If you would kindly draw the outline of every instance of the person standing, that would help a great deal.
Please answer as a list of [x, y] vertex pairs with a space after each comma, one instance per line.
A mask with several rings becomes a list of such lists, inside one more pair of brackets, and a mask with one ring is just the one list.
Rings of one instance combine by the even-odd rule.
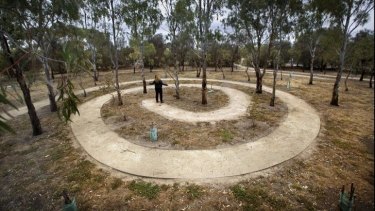
[[160, 96], [160, 102], [163, 103], [163, 93], [162, 86], [165, 85], [163, 86], [168, 86], [167, 84], [163, 83], [163, 82], [158, 75], [155, 75], [155, 77], [154, 81], [149, 83], [151, 85], [155, 85], [156, 99], [157, 104], [159, 101], [159, 94]]

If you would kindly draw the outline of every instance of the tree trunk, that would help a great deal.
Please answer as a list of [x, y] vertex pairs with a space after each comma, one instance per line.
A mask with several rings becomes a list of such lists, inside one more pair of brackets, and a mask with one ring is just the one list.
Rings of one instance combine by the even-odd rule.
[[225, 81], [225, 76], [224, 71], [222, 66], [220, 66], [220, 69], [222, 73], [223, 78]]
[[202, 104], [205, 105], [207, 104], [207, 82], [206, 67], [207, 69], [206, 53], [204, 49], [203, 64], [203, 68], [202, 85]]
[[315, 55], [314, 54], [316, 53], [313, 53], [313, 55], [311, 55], [310, 68], [310, 74], [309, 85], [313, 85], [313, 74], [314, 60]]
[[246, 71], [245, 71], [247, 75], [248, 81], [249, 83], [250, 81], [250, 74], [248, 72], [249, 67], [247, 65]]
[[262, 92], [262, 73], [261, 75], [259, 67], [257, 67], [255, 68], [256, 76], [256, 93], [261, 94]]
[[277, 58], [275, 63], [277, 64], [273, 66], [277, 66], [276, 67], [273, 72], [273, 82], [272, 91], [272, 95], [270, 103], [270, 107], [271, 106], [273, 107], [275, 104], [275, 99], [276, 85], [276, 81], [278, 69], [279, 69], [278, 58], [280, 54], [280, 48], [278, 51]]
[[277, 73], [277, 69], [273, 71], [273, 79], [272, 94], [270, 103], [270, 107], [271, 106], [273, 107], [275, 104], [275, 93], [276, 81]]
[[363, 81], [365, 72], [365, 67], [364, 69], [361, 61], [361, 68], [362, 70], [361, 75], [359, 81]]
[[98, 71], [96, 65], [96, 51], [95, 46], [92, 51], [92, 60], [93, 60], [92, 62], [94, 75], [93, 77], [94, 81], [94, 85], [96, 86], [99, 78]]
[[46, 85], [48, 90], [48, 94], [50, 105], [50, 111], [52, 112], [56, 112], [57, 110], [57, 106], [56, 102], [54, 89], [53, 86], [53, 82], [52, 82], [49, 70], [50, 69], [48, 63], [47, 59], [45, 58], [41, 58], [41, 62], [42, 62], [44, 67], [46, 78], [47, 85], [46, 83]]
[[343, 72], [344, 64], [344, 58], [345, 54], [342, 50], [340, 53], [340, 64], [339, 68], [334, 85], [333, 89], [332, 96], [330, 104], [335, 106], [339, 106], [338, 102], [339, 94], [339, 90], [341, 78]]
[[51, 77], [53, 81], [55, 79], [54, 72], [52, 69], [53, 68], [50, 68], [51, 72]]
[[143, 93], [146, 94], [147, 92], [146, 82], [145, 78], [144, 69], [144, 59], [143, 57], [144, 53], [144, 49], [143, 34], [142, 37], [141, 52], [141, 62], [142, 60], [141, 72], [143, 84]]
[[375, 71], [373, 68], [371, 75], [369, 83], [369, 88], [372, 88], [373, 86], [372, 82], [375, 72]]
[[347, 76], [346, 76], [344, 84], [345, 84], [345, 91], [349, 91], [347, 84], [348, 79], [351, 73], [351, 69], [352, 71], [351, 67], [348, 71]]
[[196, 76], [198, 79], [200, 76], [202, 67], [201, 63], [199, 63]]
[[176, 91], [175, 89], [176, 93], [176, 99], [180, 99], [179, 86], [179, 77], [178, 79], [179, 72], [179, 68], [177, 68], [178, 65], [177, 56], [178, 55], [174, 54], [174, 61], [175, 59], [174, 65], [175, 81]]
[[[345, 63], [345, 56], [347, 44], [348, 35], [347, 34], [344, 34], [344, 39], [342, 45], [340, 49], [340, 55], [339, 59], [340, 63], [338, 72], [336, 78], [335, 83], [333, 89], [332, 98], [330, 104], [335, 106], [339, 106], [339, 101], [338, 103], [339, 95], [339, 90], [341, 78], [343, 71]], [[347, 19], [347, 21], [346, 25], [349, 25], [349, 19]], [[346, 33], [347, 30], [345, 28], [345, 33]]]
[[115, 86], [117, 94], [118, 100], [118, 104], [119, 106], [123, 105], [122, 96], [121, 98], [121, 93], [119, 85], [118, 68], [118, 55], [116, 37], [116, 32], [114, 19], [115, 19], [114, 9], [113, 4], [113, 0], [111, 0], [111, 14], [112, 26], [113, 38], [115, 54], [114, 62], [115, 70]]
[[5, 53], [5, 55], [15, 70], [14, 73], [22, 91], [26, 105], [27, 105], [28, 113], [32, 127], [34, 137], [35, 136], [42, 134], [42, 130], [39, 118], [38, 117], [34, 106], [31, 99], [30, 92], [29, 88], [28, 88], [23, 75], [22, 71], [17, 63], [16, 65], [10, 51], [8, 43], [6, 38], [3, 33], [2, 35], [1, 33], [2, 41], [2, 46]]
[[282, 69], [280, 69], [281, 79], [282, 81], [283, 79], [283, 73]]

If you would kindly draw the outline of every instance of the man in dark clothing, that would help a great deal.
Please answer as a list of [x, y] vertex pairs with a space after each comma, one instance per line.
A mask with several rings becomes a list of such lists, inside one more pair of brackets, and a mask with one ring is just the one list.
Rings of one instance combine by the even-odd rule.
[[157, 104], [159, 102], [158, 98], [159, 100], [159, 94], [160, 96], [160, 100], [162, 104], [163, 102], [163, 94], [162, 87], [163, 85], [168, 86], [167, 84], [163, 83], [159, 76], [157, 75], [155, 75], [155, 80], [152, 82], [148, 84], [153, 85], [153, 84], [155, 85], [156, 99]]

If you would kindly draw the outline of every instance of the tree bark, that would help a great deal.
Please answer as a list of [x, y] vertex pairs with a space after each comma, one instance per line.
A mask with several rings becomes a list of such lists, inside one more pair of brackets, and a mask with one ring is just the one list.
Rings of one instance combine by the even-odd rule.
[[224, 71], [222, 66], [220, 66], [220, 71], [221, 69], [223, 79], [225, 80], [225, 76]]
[[273, 72], [273, 79], [272, 94], [271, 98], [270, 105], [271, 106], [273, 107], [275, 104], [275, 99], [276, 85], [276, 81], [278, 69], [279, 69], [278, 58], [280, 54], [280, 48], [278, 51], [277, 58], [275, 64], [276, 62], [276, 67]]
[[309, 85], [313, 85], [313, 75], [314, 61], [315, 53], [315, 49], [312, 50], [314, 51], [311, 56], [310, 67], [310, 74]]
[[52, 112], [56, 112], [57, 110], [57, 106], [56, 102], [54, 89], [53, 87], [53, 83], [50, 75], [48, 62], [46, 58], [41, 58], [41, 61], [43, 64], [45, 72], [47, 84], [46, 85], [48, 90], [48, 94], [50, 105], [50, 111]]
[[246, 71], [245, 71], [247, 75], [248, 81], [249, 83], [250, 81], [250, 74], [248, 72], [249, 67], [247, 65]]
[[344, 81], [345, 85], [345, 91], [349, 91], [347, 84], [348, 79], [351, 73], [351, 68], [350, 68], [345, 79], [345, 83]]
[[113, 38], [115, 54], [114, 62], [115, 68], [115, 81], [116, 85], [115, 86], [118, 98], [118, 104], [119, 106], [123, 105], [123, 103], [122, 99], [119, 85], [118, 68], [118, 55], [117, 48], [116, 35], [115, 31], [116, 33], [115, 25], [114, 21], [115, 17], [113, 4], [113, 0], [111, 0], [111, 14], [112, 26]]
[[34, 137], [35, 136], [42, 134], [42, 128], [34, 106], [31, 99], [30, 92], [30, 91], [25, 81], [22, 71], [17, 63], [16, 65], [10, 51], [8, 43], [6, 38], [3, 33], [2, 35], [1, 33], [2, 41], [2, 46], [4, 50], [5, 54], [5, 55], [15, 70], [14, 73], [22, 91], [26, 105], [27, 105], [28, 113], [32, 127]]
[[365, 72], [365, 68], [363, 68], [363, 63], [361, 60], [361, 68], [362, 70], [361, 75], [359, 81], [363, 81]]
[[275, 93], [276, 81], [277, 73], [277, 69], [273, 71], [273, 79], [272, 94], [270, 103], [270, 107], [271, 106], [273, 107], [275, 104]]
[[259, 70], [254, 71], [256, 72], [256, 93], [261, 94], [262, 92], [262, 79], [263, 77], [261, 73], [260, 74], [260, 69], [259, 68], [255, 68]]
[[94, 46], [92, 49], [92, 61], [93, 59], [92, 63], [94, 75], [93, 77], [94, 81], [94, 85], [96, 86], [99, 78], [98, 71], [96, 65], [96, 50]]
[[375, 73], [374, 69], [371, 74], [371, 75], [369, 83], [369, 88], [372, 88], [373, 86], [372, 81]]
[[280, 70], [281, 78], [279, 79], [283, 80], [283, 72], [281, 68]]
[[176, 99], [180, 99], [179, 86], [179, 77], [178, 79], [179, 73], [179, 68], [177, 68], [178, 64], [177, 57], [176, 53], [174, 53], [174, 61], [175, 59], [174, 65], [175, 81], [176, 90], [175, 88], [176, 94]]
[[203, 68], [202, 83], [202, 104], [205, 105], [207, 104], [207, 78], [206, 71], [207, 65], [206, 56], [206, 52], [204, 52]]
[[201, 73], [202, 66], [200, 62], [199, 63], [198, 65], [196, 77], [199, 78]]

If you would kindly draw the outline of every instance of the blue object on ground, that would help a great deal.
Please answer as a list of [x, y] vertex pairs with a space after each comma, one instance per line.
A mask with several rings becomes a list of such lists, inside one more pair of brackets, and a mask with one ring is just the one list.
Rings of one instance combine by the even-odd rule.
[[153, 126], [152, 126], [150, 130], [150, 137], [151, 141], [157, 141], [158, 137], [157, 132], [157, 128]]
[[76, 203], [75, 198], [73, 198], [72, 202], [68, 204], [65, 204], [63, 208], [64, 211], [78, 211]]

